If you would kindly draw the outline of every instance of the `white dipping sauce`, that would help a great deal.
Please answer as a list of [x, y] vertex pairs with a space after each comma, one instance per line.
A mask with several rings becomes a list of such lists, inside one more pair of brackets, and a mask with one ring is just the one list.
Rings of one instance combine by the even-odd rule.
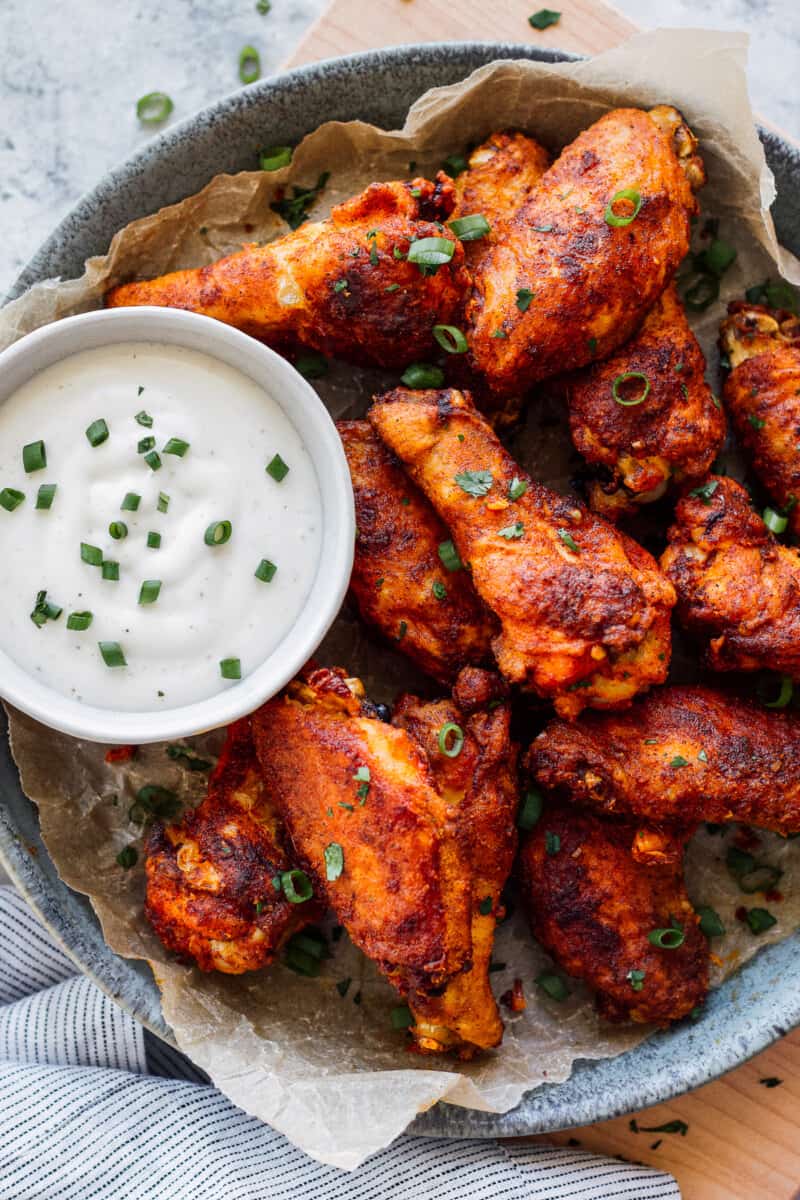
[[[91, 705], [130, 711], [172, 708], [207, 698], [236, 683], [221, 677], [220, 661], [239, 658], [242, 678], [261, 664], [289, 632], [312, 586], [321, 553], [321, 500], [315, 469], [299, 435], [278, 404], [245, 374], [204, 354], [171, 345], [126, 343], [78, 353], [40, 372], [0, 407], [0, 487], [25, 492], [25, 500], [11, 512], [0, 506], [0, 587], [4, 599], [0, 647], [23, 668], [58, 692]], [[101, 568], [81, 561], [81, 542], [100, 549], [104, 559], [119, 564], [119, 580], [103, 579]], [[46, 445], [46, 468], [25, 473], [22, 446], [42, 439]], [[38, 628], [30, 616], [41, 590], [63, 612]], [[233, 528], [228, 543], [209, 547], [203, 539], [208, 526], [228, 520]], [[98, 643], [119, 642], [127, 666], [107, 667]], [[136, 446], [152, 436], [163, 466], [153, 470]], [[85, 430], [99, 418], [107, 422], [109, 438], [93, 448]], [[69, 613], [91, 611], [92, 623], [85, 631], [67, 631]], [[41, 484], [58, 485], [50, 509], [36, 510], [37, 495]], [[140, 605], [140, 587], [145, 580], [161, 581], [157, 601]], [[277, 482], [265, 469], [277, 453], [290, 470]], [[163, 452], [170, 437], [190, 443], [183, 457]], [[254, 575], [263, 558], [278, 568], [268, 583]], [[137, 511], [121, 510], [127, 492], [142, 497]], [[110, 522], [124, 522], [128, 535], [117, 541], [109, 533]], [[160, 548], [147, 547], [148, 533], [161, 534]], [[151, 428], [136, 421], [141, 410], [153, 418]], [[159, 493], [169, 496], [167, 512], [158, 511]]]

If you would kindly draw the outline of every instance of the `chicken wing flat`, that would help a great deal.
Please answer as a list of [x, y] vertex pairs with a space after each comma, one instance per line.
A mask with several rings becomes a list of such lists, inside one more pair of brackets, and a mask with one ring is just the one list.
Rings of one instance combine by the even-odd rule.
[[590, 507], [612, 521], [633, 514], [639, 506], [660, 498], [670, 483], [684, 484], [698, 481], [708, 473], [725, 437], [726, 425], [722, 409], [705, 380], [705, 359], [680, 303], [674, 284], [670, 284], [646, 317], [639, 331], [611, 357], [569, 375], [564, 381], [573, 443], [586, 462], [600, 466], [605, 477], [590, 482], [588, 489]]
[[482, 257], [487, 246], [497, 241], [506, 223], [529, 198], [550, 165], [550, 155], [536, 140], [516, 131], [504, 131], [494, 134], [471, 152], [467, 169], [455, 179], [456, 204], [453, 213], [453, 219], [478, 214], [483, 215], [490, 227], [490, 234], [477, 240], [466, 242], [467, 262], [474, 265], [477, 257]]
[[[454, 201], [452, 181], [442, 174], [436, 184], [425, 180], [371, 184], [363, 193], [335, 207], [326, 221], [303, 223], [298, 229], [268, 244], [245, 246], [242, 250], [203, 268], [179, 271], [149, 281], [124, 284], [106, 294], [107, 306], [152, 305], [189, 309], [231, 324], [281, 350], [297, 343], [353, 361], [397, 368], [425, 357], [436, 349], [432, 327], [451, 321], [467, 283], [461, 245], [441, 222], [449, 215]], [[405, 259], [413, 239], [446, 238], [455, 244], [452, 259], [432, 273]]]
[[[708, 987], [709, 946], [686, 892], [680, 865], [643, 865], [633, 858], [630, 849], [634, 826], [612, 822], [564, 804], [549, 801], [537, 826], [522, 842], [519, 864], [522, 894], [534, 935], [568, 974], [585, 980], [596, 992], [597, 1011], [609, 1021], [655, 1022], [663, 1027], [686, 1016], [704, 1000]], [[647, 936], [658, 929], [683, 933], [683, 942], [675, 949], [659, 948]]]
[[703, 822], [738, 822], [784, 834], [800, 832], [800, 718], [792, 714], [770, 710], [705, 686], [671, 686], [656, 690], [624, 714], [584, 714], [573, 724], [552, 720], [532, 744], [526, 756], [526, 765], [541, 786], [578, 804], [647, 822], [688, 826]]
[[368, 416], [385, 443], [396, 453], [449, 528], [462, 562], [468, 565], [479, 596], [500, 621], [501, 631], [492, 644], [502, 675], [552, 700], [562, 715], [575, 715], [585, 706], [625, 706], [637, 692], [664, 681], [670, 660], [670, 613], [675, 594], [650, 555], [629, 538], [589, 512], [574, 499], [562, 497], [530, 479], [512, 459], [467, 394], [452, 390], [411, 392], [400, 388], [377, 399]]
[[510, 739], [510, 709], [507, 686], [497, 674], [470, 667], [459, 674], [452, 700], [426, 702], [407, 694], [398, 699], [392, 722], [405, 730], [425, 749], [438, 789], [454, 809], [456, 829], [463, 846], [471, 889], [472, 968], [449, 981], [440, 995], [415, 994], [410, 1001], [415, 1021], [413, 1032], [417, 1046], [424, 1051], [456, 1050], [462, 1058], [472, 1057], [476, 1050], [498, 1046], [504, 1030], [491, 988], [489, 973], [496, 923], [503, 913], [501, 894], [510, 873], [516, 846], [515, 818], [518, 796], [516, 773], [517, 747]]
[[661, 564], [678, 595], [677, 614], [681, 624], [707, 642], [706, 654], [709, 665], [717, 671], [770, 669], [800, 679], [800, 553], [778, 542], [752, 507], [747, 491], [731, 478], [713, 477], [679, 501]]
[[269, 965], [291, 934], [320, 918], [321, 911], [314, 901], [294, 905], [273, 885], [274, 879], [295, 866], [286, 849], [281, 826], [274, 812], [256, 759], [249, 721], [245, 719], [230, 726], [226, 746], [210, 779], [207, 798], [179, 824], [153, 825], [146, 847], [146, 915], [165, 947], [184, 958], [194, 960], [201, 970], [237, 974]]
[[296, 855], [313, 882], [314, 893], [332, 908], [354, 942], [404, 994], [439, 988], [470, 963], [470, 882], [446, 800], [438, 793], [427, 757], [409, 734], [373, 717], [358, 680], [347, 680], [343, 670], [310, 670], [252, 716], [257, 753], [268, 790], [288, 830]]
[[774, 501], [788, 512], [790, 527], [795, 537], [800, 538], [800, 377], [800, 318], [787, 312], [739, 302], [729, 305], [729, 317], [722, 323], [720, 344], [732, 367], [725, 384], [724, 395], [738, 438], [751, 460], [754, 470]]
[[690, 218], [698, 210], [692, 189], [705, 180], [694, 137], [675, 109], [662, 106], [648, 113], [634, 108], [609, 111], [567, 147], [505, 228], [503, 236], [479, 262], [466, 308], [471, 367], [489, 391], [501, 397], [517, 394], [541, 380], [609, 355], [630, 337], [663, 292], [689, 248]]
[[424, 495], [415, 487], [367, 421], [350, 421], [337, 424], [348, 461], [355, 498], [357, 535], [350, 589], [363, 620], [375, 627], [437, 681], [451, 683], [462, 666], [492, 661], [490, 642], [497, 625], [476, 594], [469, 573], [462, 568], [450, 541], [450, 534]]

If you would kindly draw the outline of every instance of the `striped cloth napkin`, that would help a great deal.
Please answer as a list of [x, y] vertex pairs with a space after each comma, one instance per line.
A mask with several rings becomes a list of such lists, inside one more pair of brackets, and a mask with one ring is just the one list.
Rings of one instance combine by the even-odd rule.
[[579, 1150], [513, 1143], [402, 1137], [350, 1174], [313, 1161], [279, 1134], [235, 1107], [184, 1057], [147, 1032], [74, 967], [12, 888], [0, 886], [0, 1200], [464, 1200], [681, 1200], [674, 1178], [645, 1167], [595, 1156]]

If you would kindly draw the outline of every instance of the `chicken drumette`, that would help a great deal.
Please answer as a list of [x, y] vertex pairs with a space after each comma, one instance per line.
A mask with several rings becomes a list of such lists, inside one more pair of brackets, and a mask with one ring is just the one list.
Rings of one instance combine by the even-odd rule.
[[721, 327], [720, 344], [732, 367], [725, 384], [724, 395], [738, 437], [752, 461], [754, 470], [776, 504], [787, 511], [791, 530], [796, 538], [800, 537], [800, 341], [800, 318], [788, 312], [739, 302], [729, 305], [729, 315]]
[[352, 479], [355, 501], [357, 534], [350, 588], [362, 618], [377, 629], [429, 674], [442, 683], [451, 683], [462, 666], [491, 661], [491, 640], [497, 625], [477, 596], [469, 574], [460, 563], [448, 531], [424, 495], [413, 485], [367, 421], [346, 421], [338, 424]]
[[663, 292], [689, 248], [690, 218], [698, 209], [692, 190], [705, 182], [702, 161], [695, 153], [697, 142], [677, 111], [662, 105], [650, 111], [623, 109], [608, 112], [567, 147], [503, 229], [503, 234], [475, 266], [466, 312], [470, 365], [488, 392], [500, 398], [516, 395], [541, 380], [609, 355], [632, 335]]
[[[106, 294], [107, 306], [154, 305], [188, 309], [222, 320], [282, 350], [300, 344], [357, 362], [396, 368], [426, 357], [436, 350], [432, 327], [452, 320], [467, 284], [462, 247], [442, 222], [449, 216], [454, 202], [453, 183], [442, 174], [436, 183], [425, 181], [373, 183], [359, 195], [336, 206], [327, 221], [310, 222], [266, 245], [251, 245], [204, 268], [178, 271], [153, 280], [123, 284]], [[447, 239], [454, 247], [451, 259], [438, 267], [407, 261], [411, 244], [427, 238]]]
[[682, 624], [705, 641], [708, 664], [719, 671], [771, 669], [798, 679], [800, 675], [800, 552], [779, 543], [752, 507], [747, 491], [732, 478], [712, 476], [678, 503], [661, 565], [678, 594], [677, 615]]
[[704, 686], [671, 686], [655, 690], [627, 712], [618, 714], [584, 714], [573, 724], [553, 719], [530, 746], [525, 762], [534, 778], [545, 788], [577, 804], [644, 822], [689, 828], [703, 822], [737, 822], [784, 834], [800, 833], [800, 717], [765, 708]]
[[[689, 1014], [704, 999], [708, 986], [709, 947], [685, 889], [681, 864], [682, 838], [672, 834], [676, 852], [660, 865], [646, 865], [636, 861], [630, 852], [635, 827], [625, 822], [614, 822], [554, 800], [548, 800], [536, 828], [522, 841], [519, 864], [522, 895], [535, 937], [568, 974], [585, 980], [596, 991], [599, 1014], [611, 1021], [653, 1022], [664, 1026]], [[658, 930], [672, 948], [662, 948], [649, 940]]]
[[210, 779], [207, 798], [178, 824], [154, 824], [147, 841], [145, 913], [165, 946], [185, 959], [193, 959], [202, 970], [237, 974], [269, 965], [290, 935], [322, 916], [317, 902], [290, 903], [284, 891], [275, 889], [273, 881], [296, 866], [285, 845], [281, 824], [270, 802], [256, 757], [248, 718], [229, 727], [227, 743]]
[[408, 695], [399, 698], [392, 723], [406, 730], [426, 751], [437, 787], [453, 810], [453, 819], [465, 856], [471, 891], [472, 965], [470, 971], [455, 976], [439, 995], [417, 994], [412, 1003], [415, 1039], [420, 1049], [431, 1051], [454, 1049], [464, 1058], [501, 1043], [503, 1028], [491, 988], [489, 973], [496, 922], [503, 912], [501, 894], [510, 873], [516, 845], [515, 817], [517, 804], [516, 747], [509, 739], [510, 707], [507, 701], [507, 685], [495, 674], [473, 668], [460, 672], [451, 700], [425, 702]]
[[398, 389], [377, 399], [368, 416], [385, 443], [396, 453], [449, 528], [462, 561], [469, 567], [478, 594], [497, 617], [502, 627], [492, 646], [504, 677], [553, 699], [559, 713], [575, 716], [584, 706], [624, 707], [636, 693], [664, 680], [669, 665], [670, 641], [669, 619], [675, 593], [647, 552], [571, 498], [560, 496], [530, 479], [511, 458], [466, 394], [452, 390], [414, 392]]

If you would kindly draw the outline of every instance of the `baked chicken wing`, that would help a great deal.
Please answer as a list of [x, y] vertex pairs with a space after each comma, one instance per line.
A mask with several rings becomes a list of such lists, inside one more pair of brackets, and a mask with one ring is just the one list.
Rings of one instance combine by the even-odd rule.
[[267, 788], [287, 828], [296, 856], [313, 882], [314, 894], [332, 908], [355, 944], [407, 995], [439, 988], [469, 965], [471, 950], [471, 910], [470, 881], [447, 799], [438, 792], [428, 760], [419, 744], [404, 731], [374, 718], [358, 680], [348, 680], [341, 669], [308, 670], [252, 716], [257, 752]]
[[681, 623], [705, 642], [708, 664], [718, 671], [770, 669], [800, 680], [800, 553], [778, 542], [752, 507], [746, 490], [731, 478], [713, 477], [679, 501], [661, 564], [678, 595], [677, 614]]
[[381, 632], [431, 676], [443, 683], [451, 683], [462, 666], [491, 661], [491, 640], [497, 625], [476, 594], [468, 571], [461, 566], [448, 531], [424, 495], [412, 483], [367, 421], [346, 421], [337, 425], [348, 461], [355, 499], [357, 535], [350, 589], [363, 619]]
[[[107, 306], [154, 305], [187, 309], [216, 318], [283, 350], [297, 343], [356, 362], [399, 368], [434, 352], [433, 325], [451, 322], [466, 285], [462, 246], [443, 224], [453, 207], [453, 183], [442, 174], [436, 183], [426, 181], [374, 183], [359, 195], [336, 206], [326, 221], [304, 223], [296, 230], [266, 245], [251, 245], [206, 267], [175, 272], [153, 280], [123, 284], [106, 295]], [[406, 261], [412, 241], [431, 237], [447, 239], [455, 244], [451, 260], [437, 269]]]
[[[660, 865], [645, 865], [634, 860], [630, 849], [634, 826], [610, 821], [556, 801], [548, 801], [538, 824], [522, 843], [519, 862], [522, 895], [535, 937], [569, 975], [583, 979], [595, 990], [599, 1014], [612, 1021], [654, 1022], [663, 1026], [688, 1015], [704, 999], [708, 986], [709, 947], [685, 889], [679, 855]], [[648, 935], [657, 930], [670, 931], [674, 940], [680, 930], [684, 941], [675, 949], [662, 948], [650, 942]]]
[[210, 779], [207, 798], [178, 824], [155, 824], [150, 832], [146, 850], [146, 915], [165, 946], [183, 958], [195, 961], [201, 970], [237, 974], [270, 964], [288, 937], [322, 915], [316, 902], [290, 903], [282, 891], [276, 891], [272, 881], [296, 865], [288, 854], [279, 820], [275, 814], [256, 759], [249, 720], [245, 719], [230, 726], [226, 746]]
[[472, 286], [465, 310], [471, 367], [489, 391], [500, 397], [517, 394], [543, 379], [609, 355], [632, 335], [664, 290], [689, 248], [690, 218], [698, 209], [692, 189], [705, 182], [702, 162], [696, 154], [697, 142], [675, 109], [662, 106], [652, 110], [618, 109], [605, 114], [563, 151], [473, 273]]
[[533, 742], [526, 757], [526, 765], [541, 786], [583, 806], [648, 822], [688, 826], [703, 822], [737, 822], [784, 834], [800, 832], [800, 719], [795, 715], [771, 710], [704, 686], [673, 686], [657, 689], [624, 714], [584, 714], [574, 724], [554, 719]]
[[796, 538], [800, 537], [800, 353], [800, 318], [787, 312], [739, 302], [729, 305], [729, 317], [722, 323], [720, 343], [732, 366], [725, 384], [724, 395], [739, 440], [749, 455], [756, 473], [775, 503], [788, 512], [790, 528]]
[[571, 498], [560, 496], [530, 479], [512, 459], [467, 394], [452, 390], [412, 392], [399, 388], [377, 399], [368, 416], [385, 443], [396, 453], [449, 528], [461, 559], [469, 567], [478, 594], [500, 621], [501, 631], [492, 644], [502, 675], [553, 700], [560, 714], [575, 715], [585, 706], [625, 706], [636, 693], [665, 680], [670, 654], [670, 613], [675, 593], [647, 552]]
[[600, 467], [599, 477], [588, 484], [590, 507], [610, 520], [632, 515], [639, 506], [660, 498], [670, 483], [685, 484], [700, 480], [710, 469], [725, 437], [725, 418], [720, 404], [705, 381], [705, 359], [687, 320], [674, 285], [670, 284], [646, 317], [639, 331], [611, 357], [568, 375], [564, 381], [572, 438], [576, 448], [588, 463]]
[[501, 894], [510, 873], [516, 846], [515, 817], [518, 797], [516, 774], [517, 746], [510, 741], [510, 706], [507, 701], [507, 685], [495, 674], [470, 667], [460, 673], [451, 700], [426, 702], [409, 695], [400, 697], [392, 721], [421, 744], [430, 762], [437, 788], [454, 809], [454, 819], [465, 857], [471, 889], [472, 968], [452, 978], [438, 995], [417, 994], [412, 1002], [416, 1046], [425, 1051], [456, 1050], [463, 1059], [478, 1051], [499, 1045], [504, 1030], [490, 984], [489, 972], [496, 922], [503, 913]]

